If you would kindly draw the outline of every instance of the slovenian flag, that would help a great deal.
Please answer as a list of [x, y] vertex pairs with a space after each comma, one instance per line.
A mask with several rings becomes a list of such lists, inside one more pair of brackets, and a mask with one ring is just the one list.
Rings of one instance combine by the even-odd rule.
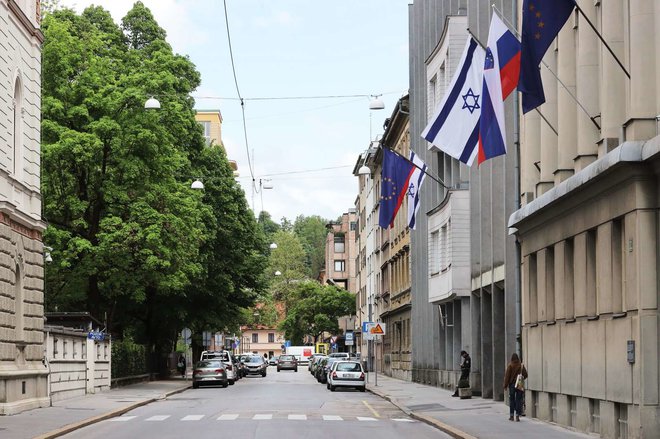
[[519, 42], [497, 15], [494, 12], [491, 21], [484, 64], [481, 115], [479, 125], [478, 160], [479, 165], [484, 161], [497, 156], [506, 154], [506, 142], [504, 101], [508, 96], [518, 85], [520, 66], [521, 46]]

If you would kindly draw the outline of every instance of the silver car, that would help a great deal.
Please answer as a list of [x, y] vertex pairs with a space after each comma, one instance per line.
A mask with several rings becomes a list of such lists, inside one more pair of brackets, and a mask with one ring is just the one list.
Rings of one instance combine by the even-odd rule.
[[233, 360], [230, 352], [226, 351], [203, 351], [200, 358], [200, 361], [209, 360], [219, 360], [225, 363], [225, 367], [227, 375], [229, 385], [233, 385], [240, 377], [238, 375], [238, 367]]
[[192, 386], [196, 389], [201, 385], [220, 385], [225, 388], [229, 386], [226, 370], [225, 363], [219, 360], [204, 360], [197, 363], [193, 371], [193, 379]]
[[360, 362], [356, 361], [338, 361], [333, 363], [327, 375], [327, 388], [332, 391], [335, 391], [337, 387], [352, 387], [364, 392], [366, 389], [365, 375]]

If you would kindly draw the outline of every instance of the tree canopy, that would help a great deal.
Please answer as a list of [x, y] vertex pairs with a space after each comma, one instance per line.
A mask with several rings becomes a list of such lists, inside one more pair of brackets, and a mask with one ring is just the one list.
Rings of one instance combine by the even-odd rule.
[[[251, 305], [265, 287], [266, 241], [246, 203], [244, 193], [235, 181], [223, 148], [217, 146], [205, 147], [201, 128], [195, 120], [191, 93], [200, 83], [200, 75], [188, 58], [174, 53], [166, 40], [166, 34], [143, 4], [138, 1], [118, 26], [104, 8], [91, 6], [79, 15], [68, 9], [53, 9], [43, 19], [42, 82], [42, 187], [44, 216], [49, 225], [43, 239], [52, 249], [53, 263], [47, 267], [46, 310], [87, 310], [99, 319], [106, 315], [109, 329], [119, 335], [129, 330], [156, 351], [172, 342], [184, 324], [215, 331], [238, 322], [239, 309]], [[191, 176], [205, 175], [205, 192], [190, 190]], [[143, 106], [147, 97], [156, 95], [162, 105], [159, 111], [146, 111]]]

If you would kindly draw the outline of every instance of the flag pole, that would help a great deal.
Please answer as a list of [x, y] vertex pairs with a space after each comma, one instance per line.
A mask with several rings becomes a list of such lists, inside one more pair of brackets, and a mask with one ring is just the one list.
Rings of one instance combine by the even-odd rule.
[[[562, 87], [563, 87], [569, 96], [575, 101], [578, 106], [587, 116], [590, 120], [596, 127], [599, 131], [601, 129], [600, 125], [596, 122], [595, 117], [592, 117], [587, 110], [552, 69], [548, 65], [543, 59], [541, 62]], [[515, 33], [515, 34], [520, 39], [520, 34], [517, 30], [506, 17], [504, 17], [500, 10], [496, 6], [495, 4], [492, 4], [492, 8], [498, 13], [500, 17], [510, 30]], [[541, 117], [547, 122], [544, 116]], [[553, 128], [554, 133], [558, 132]]]
[[606, 48], [623, 71], [630, 80], [631, 78], [629, 73], [622, 63], [602, 36], [590, 19], [576, 2], [575, 6], [577, 10], [584, 18], [596, 34], [602, 43]]
[[[442, 186], [447, 189], [451, 189], [451, 188], [445, 185], [445, 184], [440, 178], [433, 175], [426, 170], [422, 168], [408, 158], [404, 156], [396, 151], [392, 149], [388, 148], [391, 152], [400, 157], [410, 164], [411, 164], [418, 169], [428, 176], [430, 178], [438, 183]], [[385, 146], [381, 144], [381, 147], [385, 148]]]

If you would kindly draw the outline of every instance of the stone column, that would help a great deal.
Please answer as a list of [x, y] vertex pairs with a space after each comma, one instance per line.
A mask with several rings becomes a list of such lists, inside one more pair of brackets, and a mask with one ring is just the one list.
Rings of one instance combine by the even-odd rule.
[[[588, 115], [582, 110], [577, 112], [578, 134], [578, 151], [575, 160], [575, 171], [579, 171], [597, 159], [597, 143], [600, 137], [600, 132], [590, 118], [600, 113], [599, 92], [599, 78], [600, 70], [599, 56], [600, 42], [595, 32], [589, 25], [584, 17], [580, 14], [577, 35], [577, 99], [586, 110]], [[579, 0], [578, 2], [582, 10], [589, 18], [592, 23], [597, 26], [596, 11], [593, 0]]]
[[535, 187], [539, 179], [539, 171], [534, 163], [540, 162], [540, 129], [541, 119], [538, 112], [532, 110], [522, 117], [523, 123], [521, 124], [523, 128], [521, 139], [522, 139], [520, 155], [521, 155], [521, 201], [523, 205], [529, 203], [534, 199]]
[[[601, 116], [600, 120], [601, 128], [601, 140], [599, 146], [599, 157], [614, 149], [620, 142], [621, 128], [625, 122], [626, 112], [626, 87], [628, 80], [623, 71], [609, 51], [601, 44], [600, 48], [601, 56], [601, 73], [600, 90]], [[601, 2], [601, 32], [605, 40], [620, 60], [627, 65], [624, 51], [624, 17], [623, 2], [611, 1]]]
[[644, 140], [656, 136], [656, 96], [658, 89], [656, 82], [656, 44], [657, 39], [654, 14], [657, 0], [629, 0], [629, 35], [630, 40], [628, 45], [631, 49], [629, 55], [630, 64], [629, 71], [631, 75], [630, 88], [628, 122], [625, 135], [627, 140]]
[[567, 88], [560, 85], [558, 89], [558, 150], [557, 167], [554, 177], [555, 186], [574, 174], [574, 159], [577, 154], [577, 104], [569, 92], [576, 96], [576, 51], [575, 30], [568, 24], [561, 29], [558, 38], [558, 68], [557, 73], [559, 78]]
[[[540, 180], [536, 187], [536, 197], [540, 196], [554, 186], [554, 173], [557, 167], [557, 136], [553, 130], [557, 128], [557, 82], [555, 77], [549, 72], [547, 67], [541, 64], [541, 74], [545, 92], [546, 102], [539, 109], [548, 122], [542, 120], [540, 126], [540, 133], [541, 137], [540, 141], [541, 147]], [[551, 45], [543, 60], [553, 72], [557, 72], [557, 56], [556, 52]]]

